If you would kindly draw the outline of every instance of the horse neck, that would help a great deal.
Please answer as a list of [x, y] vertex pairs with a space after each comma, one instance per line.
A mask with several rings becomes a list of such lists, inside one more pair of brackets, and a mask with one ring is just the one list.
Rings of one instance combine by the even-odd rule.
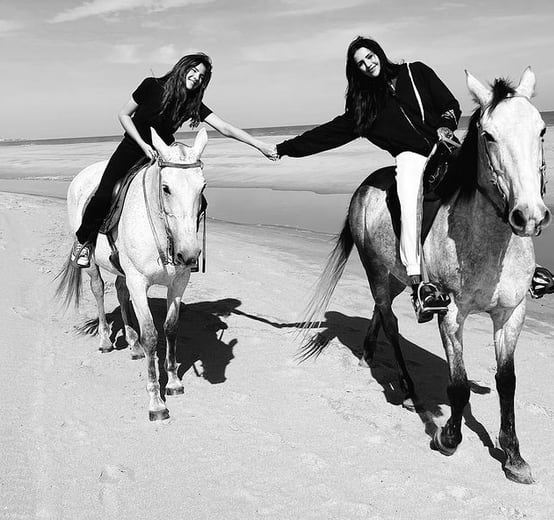
[[[500, 252], [506, 248], [513, 235], [512, 229], [501, 213], [500, 206], [496, 201], [497, 195], [494, 190], [494, 186], [490, 185], [482, 188], [475, 187], [470, 191], [458, 190], [451, 199], [449, 212], [449, 222], [461, 222], [465, 230], [460, 236], [459, 240], [463, 240], [462, 249], [469, 251], [481, 250], [490, 252], [494, 249]], [[480, 161], [477, 167], [477, 182], [485, 184], [486, 173]]]

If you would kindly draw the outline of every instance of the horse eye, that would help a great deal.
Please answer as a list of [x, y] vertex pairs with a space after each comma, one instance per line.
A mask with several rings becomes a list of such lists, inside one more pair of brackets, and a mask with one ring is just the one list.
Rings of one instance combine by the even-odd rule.
[[169, 195], [171, 193], [169, 188], [168, 186], [164, 184], [162, 187], [164, 193]]
[[540, 137], [543, 138], [545, 135], [546, 131], [546, 127], [542, 129], [540, 133]]
[[482, 134], [484, 138], [487, 142], [491, 143], [495, 142], [495, 140], [493, 136], [488, 132], [487, 131], [483, 131]]

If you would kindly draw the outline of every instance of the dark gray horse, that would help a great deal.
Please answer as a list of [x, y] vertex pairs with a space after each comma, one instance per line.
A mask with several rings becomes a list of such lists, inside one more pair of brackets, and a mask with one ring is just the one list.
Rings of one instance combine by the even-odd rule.
[[[472, 118], [458, 157], [442, 187], [445, 202], [439, 210], [424, 244], [423, 254], [430, 279], [439, 281], [451, 296], [452, 301], [446, 314], [439, 316], [438, 323], [450, 371], [450, 382], [447, 391], [451, 406], [451, 415], [444, 428], [437, 428], [433, 444], [445, 455], [453, 454], [462, 440], [461, 427], [462, 412], [469, 400], [470, 390], [463, 359], [463, 325], [469, 313], [487, 312], [492, 319], [497, 365], [496, 382], [500, 400], [501, 418], [499, 442], [506, 455], [504, 469], [507, 477], [517, 482], [529, 483], [533, 481], [529, 465], [521, 457], [515, 428], [514, 399], [516, 380], [514, 369], [514, 352], [526, 313], [526, 297], [535, 265], [532, 236], [538, 235], [543, 227], [549, 224], [551, 216], [542, 199], [545, 173], [542, 144], [545, 125], [538, 111], [530, 102], [535, 87], [535, 75], [527, 68], [518, 86], [514, 87], [504, 80], [497, 80], [489, 89], [467, 72], [467, 86], [479, 106]], [[351, 201], [347, 220], [320, 280], [307, 317], [308, 323], [323, 312], [342, 273], [348, 257], [355, 243], [366, 272], [375, 304], [373, 316], [364, 344], [363, 360], [368, 363], [372, 361], [380, 326], [394, 349], [407, 402], [413, 405], [416, 395], [400, 349], [397, 320], [391, 308], [392, 301], [408, 285], [408, 278], [400, 260], [398, 246], [386, 200], [386, 191], [379, 186], [379, 171], [373, 174], [356, 191]]]

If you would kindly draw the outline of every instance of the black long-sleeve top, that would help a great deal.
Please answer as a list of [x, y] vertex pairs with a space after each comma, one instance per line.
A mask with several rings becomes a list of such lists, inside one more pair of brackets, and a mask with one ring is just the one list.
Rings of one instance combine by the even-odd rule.
[[385, 104], [366, 133], [360, 136], [356, 131], [354, 120], [351, 114], [345, 113], [330, 121], [289, 140], [284, 141], [277, 145], [278, 156], [302, 157], [339, 147], [359, 137], [363, 137], [395, 156], [404, 151], [410, 151], [424, 155], [428, 155], [437, 139], [436, 130], [440, 127], [446, 127], [455, 131], [461, 113], [458, 101], [431, 68], [420, 62], [409, 63], [413, 79], [419, 93], [423, 110], [424, 119], [410, 78], [407, 64], [402, 64], [397, 77], [395, 90], [387, 93]]

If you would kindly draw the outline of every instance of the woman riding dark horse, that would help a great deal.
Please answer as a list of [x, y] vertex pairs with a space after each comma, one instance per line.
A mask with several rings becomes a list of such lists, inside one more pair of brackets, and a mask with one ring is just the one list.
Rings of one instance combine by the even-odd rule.
[[[421, 229], [422, 181], [427, 159], [436, 143], [457, 141], [454, 135], [461, 113], [458, 101], [430, 67], [420, 62], [396, 64], [390, 61], [379, 44], [370, 38], [358, 37], [352, 41], [347, 50], [346, 73], [348, 84], [344, 114], [301, 135], [278, 144], [276, 148], [278, 156], [303, 157], [341, 146], [359, 137], [364, 137], [393, 156], [396, 163], [396, 179], [401, 217], [400, 242], [400, 257], [408, 275], [412, 289], [412, 300], [419, 322], [429, 321], [435, 313], [443, 313], [448, 306], [449, 298], [438, 283], [431, 281], [422, 281], [421, 271], [422, 267], [420, 235]], [[546, 268], [538, 268], [530, 292], [535, 298], [554, 291], [554, 278]]]

